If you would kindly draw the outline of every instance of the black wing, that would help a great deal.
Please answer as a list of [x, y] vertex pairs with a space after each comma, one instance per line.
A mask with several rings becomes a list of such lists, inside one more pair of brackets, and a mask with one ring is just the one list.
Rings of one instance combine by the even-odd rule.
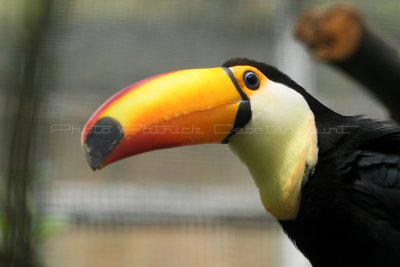
[[[355, 202], [362, 208], [371, 213], [376, 213], [377, 219], [385, 219], [391, 226], [400, 231], [400, 155], [387, 154], [365, 151], [357, 151], [345, 158], [347, 158], [347, 166], [343, 166], [347, 172], [346, 176], [349, 176], [353, 180], [351, 184], [354, 191], [352, 195]], [[350, 163], [348, 160], [350, 158]]]
[[382, 266], [394, 266], [394, 262], [400, 266], [400, 185], [400, 155], [381, 153], [373, 151], [355, 151], [343, 158], [343, 164], [339, 164], [339, 171], [343, 176], [344, 187], [348, 197], [357, 213], [354, 218], [360, 225], [363, 229], [363, 234], [368, 235], [376, 245], [376, 257]]
[[338, 159], [338, 174], [344, 178], [342, 181], [349, 183], [354, 191], [351, 195], [355, 203], [373, 215], [377, 216], [377, 219], [385, 220], [392, 228], [397, 229], [400, 233], [400, 130], [398, 126], [380, 122], [367, 123], [368, 126], [353, 137], [354, 143], [347, 149], [348, 153]]

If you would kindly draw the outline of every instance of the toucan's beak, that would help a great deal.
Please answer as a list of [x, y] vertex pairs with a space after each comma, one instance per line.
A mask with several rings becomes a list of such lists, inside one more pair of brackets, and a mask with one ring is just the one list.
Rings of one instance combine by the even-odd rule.
[[85, 125], [81, 140], [88, 162], [93, 170], [99, 169], [110, 163], [126, 157], [151, 150], [188, 145], [210, 143], [225, 143], [236, 128], [242, 127], [251, 119], [251, 112], [249, 100], [236, 81], [230, 69], [219, 67], [217, 68], [184, 70], [159, 75], [136, 83], [122, 90], [107, 101], [96, 111]]

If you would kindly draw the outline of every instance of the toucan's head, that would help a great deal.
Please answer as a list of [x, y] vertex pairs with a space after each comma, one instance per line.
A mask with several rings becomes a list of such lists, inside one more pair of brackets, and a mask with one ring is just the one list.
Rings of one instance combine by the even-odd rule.
[[261, 198], [266, 209], [279, 219], [293, 219], [298, 212], [300, 187], [305, 181], [307, 172], [315, 166], [317, 155], [317, 141], [314, 117], [309, 104], [309, 95], [288, 77], [271, 66], [246, 59], [235, 59], [227, 62], [221, 67], [175, 71], [155, 76], [136, 83], [122, 90], [105, 102], [92, 116], [86, 124], [81, 140], [88, 162], [93, 170], [99, 169], [111, 163], [124, 158], [151, 150], [189, 145], [211, 143], [228, 143], [232, 149], [248, 167], [260, 191]]

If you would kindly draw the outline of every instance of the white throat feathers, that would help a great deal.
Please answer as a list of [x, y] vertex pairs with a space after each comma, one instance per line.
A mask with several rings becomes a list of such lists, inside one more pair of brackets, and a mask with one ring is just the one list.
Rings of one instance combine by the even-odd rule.
[[302, 185], [306, 183], [310, 172], [314, 169], [317, 162], [318, 149], [317, 142], [317, 131], [314, 116], [303, 96], [294, 90], [282, 84], [268, 80], [265, 86], [250, 96], [252, 111], [252, 118], [245, 127], [230, 138], [229, 146], [232, 150], [248, 168], [258, 188], [262, 202], [266, 210], [279, 220], [291, 220], [296, 218], [300, 206]]

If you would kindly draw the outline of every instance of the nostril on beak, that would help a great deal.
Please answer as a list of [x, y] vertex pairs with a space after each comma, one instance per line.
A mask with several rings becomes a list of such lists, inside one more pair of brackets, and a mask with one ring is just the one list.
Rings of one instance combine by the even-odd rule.
[[94, 170], [100, 169], [101, 165], [117, 144], [123, 139], [124, 133], [121, 124], [116, 120], [110, 117], [104, 117], [96, 122], [90, 130], [86, 137], [84, 144], [84, 151], [85, 151], [87, 160], [91, 168]]

